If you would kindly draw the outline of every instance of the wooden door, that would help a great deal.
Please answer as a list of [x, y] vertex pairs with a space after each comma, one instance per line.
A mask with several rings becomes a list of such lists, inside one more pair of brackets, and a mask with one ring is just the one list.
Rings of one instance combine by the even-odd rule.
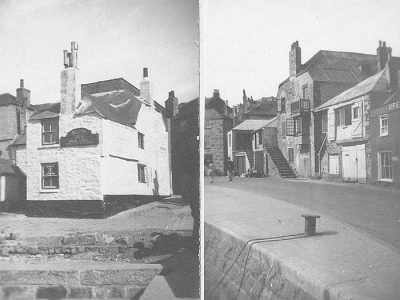
[[343, 176], [343, 180], [349, 182], [356, 182], [357, 180], [357, 163], [356, 148], [355, 146], [352, 146], [348, 147], [343, 147], [342, 150], [342, 164]]

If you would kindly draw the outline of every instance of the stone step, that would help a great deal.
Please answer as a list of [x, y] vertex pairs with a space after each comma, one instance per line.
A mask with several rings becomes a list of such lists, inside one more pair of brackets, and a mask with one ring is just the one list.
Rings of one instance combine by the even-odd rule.
[[52, 299], [75, 298], [101, 298], [105, 299], [116, 298], [123, 298], [130, 299], [142, 294], [147, 286], [155, 276], [161, 274], [164, 269], [162, 265], [158, 264], [138, 264], [115, 262], [101, 262], [87, 261], [61, 260], [47, 263], [0, 262], [0, 299]]

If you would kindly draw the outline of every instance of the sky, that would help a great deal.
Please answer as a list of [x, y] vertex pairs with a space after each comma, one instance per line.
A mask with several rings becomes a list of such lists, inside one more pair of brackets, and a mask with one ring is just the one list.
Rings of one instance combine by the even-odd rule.
[[155, 100], [163, 105], [168, 96], [169, 91], [173, 90], [181, 103], [199, 97], [199, 21], [198, 4], [197, 0], [92, 0], [88, 1], [80, 0], [0, 0], [0, 35], [2, 39], [0, 46], [0, 93], [14, 94], [21, 78], [25, 80], [25, 87], [31, 90], [31, 104], [60, 101], [60, 73], [63, 68], [63, 50], [70, 50], [70, 43], [74, 41], [78, 42], [78, 66], [81, 72], [82, 83], [86, 83], [122, 77], [139, 88], [144, 66], [149, 68], [149, 76], [153, 83], [154, 95]]
[[229, 106], [242, 102], [242, 90], [245, 89], [247, 95], [257, 99], [264, 96], [276, 96], [278, 85], [289, 76], [289, 53], [292, 42], [298, 41], [301, 48], [302, 63], [304, 63], [320, 50], [328, 50], [376, 54], [379, 40], [386, 41], [388, 46], [392, 47], [394, 56], [400, 56], [400, 0], [301, 0], [208, 0], [205, 10], [204, 31], [205, 38], [204, 51], [204, 81], [205, 96], [210, 97], [215, 89], [220, 89], [221, 98], [229, 101]]

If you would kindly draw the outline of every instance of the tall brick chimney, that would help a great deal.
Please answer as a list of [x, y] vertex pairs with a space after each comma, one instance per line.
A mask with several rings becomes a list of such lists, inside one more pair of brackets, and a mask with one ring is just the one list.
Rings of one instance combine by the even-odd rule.
[[386, 42], [379, 41], [379, 45], [377, 49], [378, 70], [379, 71], [383, 70], [385, 68], [387, 60], [388, 60], [388, 54], [386, 46]]
[[77, 65], [77, 58], [78, 44], [75, 42], [71, 42], [71, 53], [64, 49], [64, 68], [61, 72], [61, 104], [60, 106], [61, 114], [73, 114], [77, 106], [81, 99], [81, 94], [80, 71]]
[[18, 121], [20, 125], [19, 128], [20, 129], [18, 133], [21, 134], [19, 133], [25, 132], [25, 130], [28, 118], [29, 118], [28, 107], [30, 107], [30, 90], [24, 88], [24, 80], [20, 78], [20, 84], [19, 88], [16, 89], [16, 94], [17, 102], [19, 105], [19, 119]]
[[296, 77], [296, 75], [299, 71], [301, 67], [301, 49], [299, 46], [299, 42], [297, 41], [293, 43], [292, 42], [291, 49], [289, 55], [289, 77], [292, 78]]
[[391, 47], [389, 47], [385, 49], [387, 53], [386, 55], [387, 59], [385, 64], [385, 68], [386, 78], [388, 79], [389, 83], [390, 90], [392, 93], [396, 91], [399, 87], [399, 70], [396, 70], [394, 64], [392, 57], [392, 51]]
[[140, 97], [152, 107], [154, 108], [153, 89], [152, 83], [149, 79], [148, 72], [148, 68], [143, 68], [143, 78], [140, 84]]
[[245, 113], [248, 109], [248, 99], [244, 88], [243, 90], [243, 98], [242, 96], [243, 102], [243, 113]]
[[168, 99], [165, 102], [165, 107], [166, 109], [171, 115], [173, 117], [178, 113], [178, 109], [179, 101], [177, 97], [175, 97], [175, 95], [174, 91], [171, 91], [170, 90]]

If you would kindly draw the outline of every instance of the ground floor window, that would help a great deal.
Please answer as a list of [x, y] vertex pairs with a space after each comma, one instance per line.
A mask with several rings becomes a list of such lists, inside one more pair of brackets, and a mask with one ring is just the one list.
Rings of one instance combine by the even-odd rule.
[[204, 157], [204, 165], [207, 166], [213, 161], [213, 155], [211, 154], [205, 154]]
[[42, 165], [41, 163], [42, 175], [42, 189], [58, 189], [59, 187], [59, 176], [58, 163], [43, 163]]
[[288, 148], [288, 153], [289, 163], [293, 163], [294, 161], [294, 148]]
[[329, 159], [328, 172], [330, 174], [335, 175], [339, 174], [339, 155], [337, 154], [331, 154], [333, 155], [329, 155]]
[[379, 152], [378, 155], [378, 174], [379, 180], [386, 181], [392, 181], [392, 156], [391, 152]]
[[145, 165], [138, 164], [138, 181], [144, 183], [146, 182], [145, 169], [146, 168]]

